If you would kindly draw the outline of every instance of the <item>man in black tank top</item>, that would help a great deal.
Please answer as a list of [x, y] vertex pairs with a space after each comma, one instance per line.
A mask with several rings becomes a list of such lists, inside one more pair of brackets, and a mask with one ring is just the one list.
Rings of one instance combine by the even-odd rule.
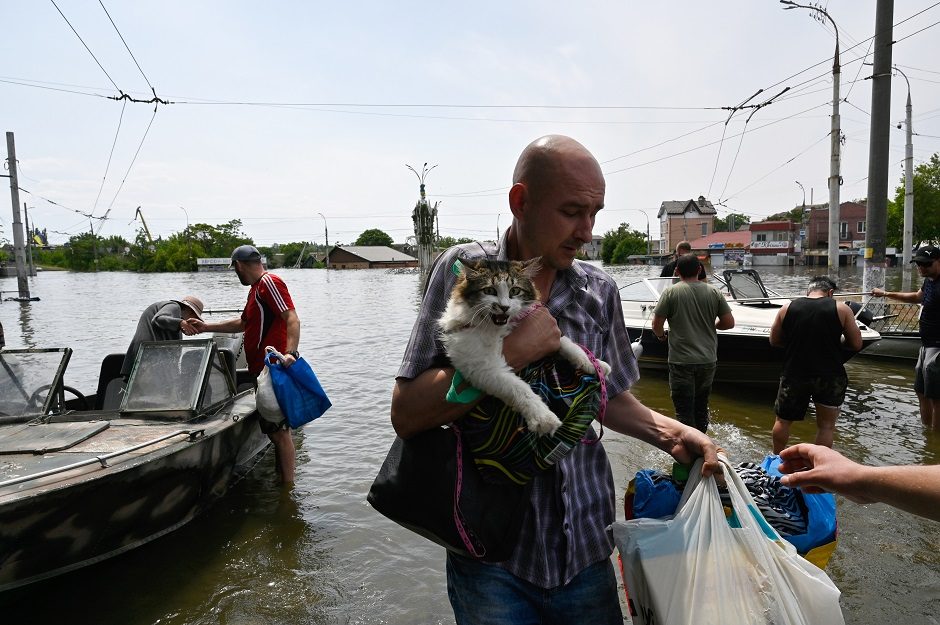
[[804, 420], [810, 400], [815, 404], [817, 427], [816, 444], [832, 447], [835, 426], [847, 386], [847, 378], [844, 367], [843, 347], [857, 352], [862, 346], [861, 332], [849, 307], [831, 298], [837, 287], [834, 281], [824, 275], [812, 278], [806, 297], [794, 299], [780, 309], [771, 327], [770, 345], [785, 348], [786, 354], [775, 406], [776, 419], [772, 432], [774, 453], [778, 454], [787, 446], [791, 422]]

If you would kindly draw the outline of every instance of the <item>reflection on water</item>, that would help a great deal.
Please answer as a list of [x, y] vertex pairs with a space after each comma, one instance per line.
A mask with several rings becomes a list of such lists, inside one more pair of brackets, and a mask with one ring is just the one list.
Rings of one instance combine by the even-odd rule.
[[[301, 349], [333, 400], [333, 409], [299, 433], [297, 482], [292, 490], [278, 486], [270, 455], [206, 515], [169, 536], [116, 559], [22, 590], [0, 595], [3, 622], [74, 622], [76, 614], [93, 613], [95, 623], [207, 624], [212, 623], [454, 623], [446, 597], [442, 549], [378, 516], [365, 501], [366, 492], [393, 438], [388, 416], [391, 388], [422, 294], [418, 275], [368, 271], [282, 270], [302, 321]], [[47, 271], [32, 279], [31, 290], [41, 302], [0, 304], [0, 313], [9, 347], [69, 346], [75, 349], [66, 382], [82, 390], [94, 390], [102, 356], [125, 351], [141, 310], [153, 301], [196, 294], [212, 309], [241, 307], [247, 292], [230, 273], [154, 275], [107, 273], [80, 275]], [[840, 543], [828, 570], [843, 592], [842, 604], [849, 624], [903, 619], [912, 624], [935, 623], [939, 599], [934, 581], [940, 564], [940, 526], [881, 505], [861, 506], [839, 501]], [[919, 426], [911, 367], [859, 360], [849, 363], [850, 389], [836, 435], [836, 446], [850, 457], [870, 463], [935, 463], [940, 457], [940, 440]], [[731, 385], [714, 388], [712, 435], [739, 461], [760, 459], [770, 450], [773, 392], [750, 391]], [[648, 446], [608, 431], [604, 439], [619, 488], [642, 467], [668, 467], [669, 458]], [[826, 268], [762, 268], [766, 284], [783, 293], [802, 293], [809, 276]], [[665, 375], [645, 372], [634, 392], [648, 405], [668, 414], [672, 411]], [[610, 271], [620, 284], [636, 276], [659, 275], [653, 267], [616, 267]], [[836, 279], [848, 290], [861, 287], [861, 268], [841, 268]], [[792, 441], [814, 439], [812, 420], [793, 426]], [[901, 274], [888, 272], [888, 288], [898, 288]]]

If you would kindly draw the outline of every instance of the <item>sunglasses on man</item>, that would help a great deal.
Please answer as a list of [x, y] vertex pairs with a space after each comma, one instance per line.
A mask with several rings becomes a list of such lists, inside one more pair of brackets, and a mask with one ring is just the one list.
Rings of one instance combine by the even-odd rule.
[[933, 263], [935, 261], [925, 261], [917, 260], [913, 262], [915, 262], [917, 266], [925, 268], [930, 267]]

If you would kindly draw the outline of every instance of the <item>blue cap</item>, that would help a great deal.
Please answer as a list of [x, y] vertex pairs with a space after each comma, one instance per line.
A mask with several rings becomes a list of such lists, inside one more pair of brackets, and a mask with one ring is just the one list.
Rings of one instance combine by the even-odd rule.
[[232, 265], [236, 261], [248, 262], [255, 261], [260, 262], [262, 255], [256, 247], [247, 244], [237, 247], [232, 253], [231, 257]]

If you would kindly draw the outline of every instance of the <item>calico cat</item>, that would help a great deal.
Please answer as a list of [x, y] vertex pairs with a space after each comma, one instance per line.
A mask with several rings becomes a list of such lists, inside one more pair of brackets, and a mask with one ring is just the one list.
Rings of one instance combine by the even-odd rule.
[[[532, 280], [540, 269], [539, 258], [527, 261], [460, 260], [461, 272], [444, 312], [438, 322], [442, 341], [451, 363], [473, 387], [498, 398], [522, 416], [529, 430], [541, 435], [553, 433], [562, 423], [527, 383], [516, 376], [503, 357], [502, 350], [503, 339], [510, 333], [518, 316], [539, 301], [539, 294]], [[583, 372], [594, 373], [595, 369], [591, 361], [580, 347], [568, 338], [561, 337], [559, 355]], [[599, 362], [605, 376], [611, 370], [608, 364]]]

